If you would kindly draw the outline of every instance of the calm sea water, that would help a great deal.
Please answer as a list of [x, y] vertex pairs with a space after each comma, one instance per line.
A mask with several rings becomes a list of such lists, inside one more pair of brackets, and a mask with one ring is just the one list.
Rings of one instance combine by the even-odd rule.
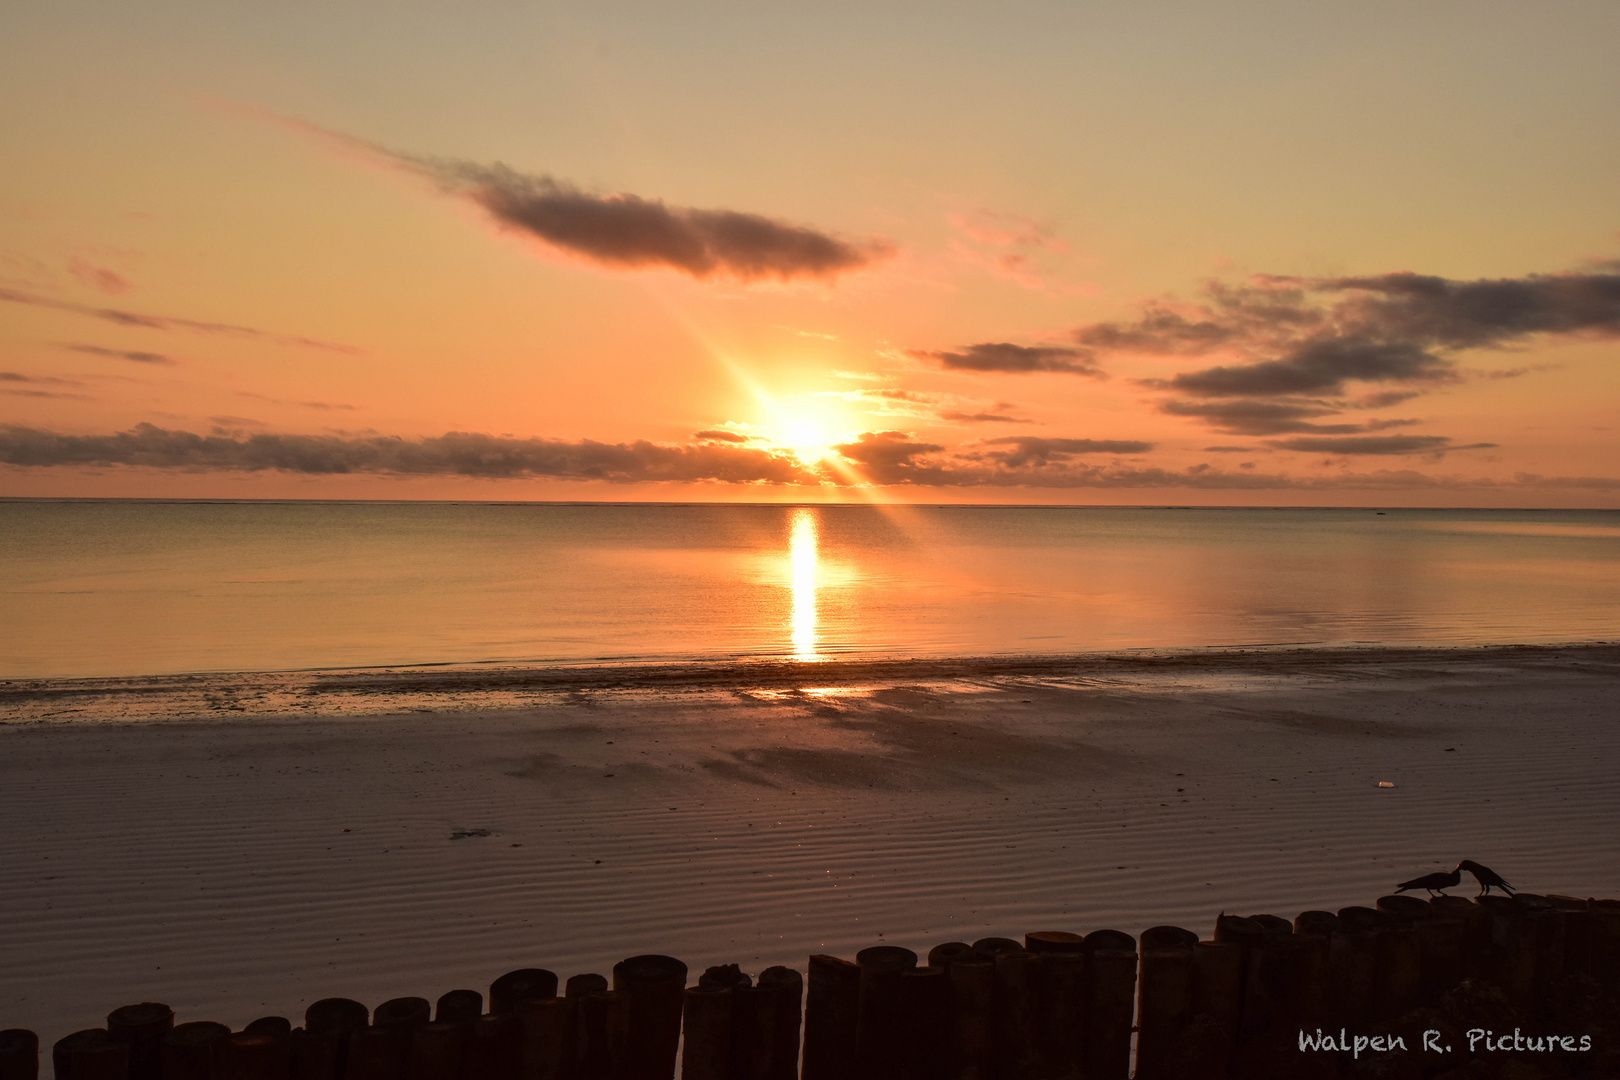
[[1133, 648], [1298, 643], [1471, 644], [1620, 639], [1620, 512], [1183, 509], [75, 501], [0, 501], [0, 676], [89, 676], [439, 663], [1064, 653]]

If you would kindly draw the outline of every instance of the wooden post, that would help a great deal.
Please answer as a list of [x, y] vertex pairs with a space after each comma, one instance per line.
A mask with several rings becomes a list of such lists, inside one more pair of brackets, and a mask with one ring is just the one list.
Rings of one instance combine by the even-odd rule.
[[558, 978], [554, 973], [544, 969], [518, 969], [500, 976], [489, 987], [489, 1014], [512, 1014], [520, 1001], [556, 997]]
[[1069, 932], [1048, 930], [1026, 933], [1024, 941], [1026, 949], [1040, 958], [1038, 973], [1038, 1019], [1039, 1057], [1043, 1074], [1059, 1078], [1077, 1074], [1083, 1066], [1083, 1031], [1082, 1016], [1085, 998], [1083, 937]]
[[[372, 1026], [379, 1034], [364, 1040], [369, 1047], [374, 1041], [376, 1061], [367, 1063], [366, 1069], [381, 1070], [377, 1074], [380, 1080], [384, 1077], [396, 1080], [404, 1075], [412, 1044], [412, 1031], [430, 1021], [432, 1008], [427, 999], [418, 997], [403, 997], [389, 1000], [376, 1007], [372, 1015]], [[345, 1080], [361, 1080], [361, 1073], [351, 1077], [346, 1076]], [[355, 1073], [357, 1067], [351, 1062], [349, 1073]]]
[[439, 997], [435, 1010], [435, 1020], [439, 1022], [470, 1024], [483, 1014], [483, 995], [475, 990], [459, 989], [449, 991]]
[[804, 1025], [803, 1080], [843, 1080], [853, 1074], [858, 1020], [860, 973], [858, 965], [833, 956], [818, 954], [809, 957], [807, 995]]
[[1303, 912], [1294, 919], [1294, 934], [1298, 951], [1300, 990], [1298, 1010], [1301, 1029], [1308, 1030], [1325, 1025], [1328, 988], [1331, 936], [1338, 923], [1337, 916], [1331, 912], [1317, 910]]
[[1084, 1020], [1087, 989], [1085, 956], [1083, 952], [1051, 951], [1040, 953], [1042, 1056], [1049, 1074], [1057, 1080], [1077, 1080], [1084, 1066]]
[[129, 1080], [129, 1045], [112, 1038], [107, 1029], [86, 1029], [63, 1037], [54, 1044], [52, 1054], [56, 1080]]
[[1590, 919], [1592, 974], [1610, 993], [1620, 993], [1620, 899], [1593, 899], [1589, 904]]
[[1534, 972], [1532, 980], [1532, 1000], [1539, 1008], [1564, 972], [1564, 918], [1551, 900], [1542, 895], [1520, 892], [1512, 898], [1523, 911], [1528, 931], [1534, 939]]
[[161, 1047], [163, 1038], [173, 1027], [174, 1014], [170, 1006], [160, 1003], [144, 1002], [139, 1004], [127, 1005], [114, 1010], [107, 1016], [107, 1029], [111, 1038], [129, 1047], [129, 1065], [131, 1080], [159, 1080], [161, 1072]]
[[927, 957], [927, 966], [944, 968], [948, 969], [954, 963], [975, 957], [972, 946], [964, 942], [954, 941], [940, 944], [930, 950]]
[[292, 1029], [291, 1021], [287, 1017], [275, 1016], [265, 1016], [252, 1021], [243, 1029], [244, 1033], [259, 1035], [270, 1035], [284, 1040], [290, 1036]]
[[[1463, 924], [1423, 898], [1396, 894], [1379, 898], [1376, 906], [1398, 922], [1411, 926], [1416, 936], [1419, 973], [1416, 995], [1420, 1003], [1433, 1005], [1462, 978]], [[1383, 945], [1386, 951], [1393, 948], [1387, 940]], [[1390, 1015], [1405, 1015], [1406, 1008], [1399, 1013]]]
[[1444, 895], [1430, 899], [1431, 910], [1438, 917], [1457, 925], [1461, 943], [1457, 974], [1448, 991], [1463, 977], [1478, 975], [1490, 938], [1488, 913], [1465, 897]]
[[613, 970], [613, 989], [625, 995], [627, 1005], [626, 1080], [673, 1080], [680, 1034], [682, 996], [687, 976], [687, 965], [669, 956], [649, 954], [629, 958], [616, 964]]
[[402, 1080], [405, 1069], [410, 1028], [384, 1028], [373, 1024], [350, 1033], [347, 1059], [342, 1080]]
[[376, 1007], [372, 1015], [372, 1024], [378, 1027], [388, 1029], [409, 1029], [430, 1022], [432, 1009], [427, 999], [418, 997], [404, 997], [389, 1000]]
[[974, 942], [972, 947], [977, 957], [984, 960], [994, 961], [997, 955], [1006, 952], [1026, 951], [1024, 945], [1013, 939], [1002, 937], [987, 937]]
[[1231, 1068], [1238, 1077], [1270, 1077], [1285, 1075], [1299, 1064], [1297, 1042], [1300, 971], [1300, 950], [1289, 921], [1270, 914], [1256, 914], [1246, 920], [1260, 930], [1259, 940], [1247, 949], [1239, 1036]]
[[610, 987], [607, 977], [597, 973], [583, 973], [570, 976], [565, 985], [565, 998], [576, 998], [588, 993], [596, 993], [608, 991]]
[[903, 971], [900, 977], [900, 1034], [903, 1051], [900, 1074], [901, 1080], [942, 1080], [947, 1075], [951, 1060], [950, 1043], [950, 989], [947, 970], [939, 967], [922, 966]]
[[0, 1031], [0, 1080], [36, 1080], [38, 1073], [39, 1041], [37, 1034], [28, 1029], [15, 1028]]
[[305, 1036], [299, 1043], [294, 1054], [295, 1080], [342, 1080], [347, 1061], [349, 1042], [353, 1033], [366, 1028], [370, 1009], [355, 1000], [340, 998], [329, 998], [316, 1001], [305, 1010]]
[[995, 1074], [995, 964], [990, 960], [976, 958], [954, 962], [947, 970], [952, 994], [952, 1020], [954, 1027], [951, 1043], [954, 1048], [955, 1069], [948, 1074], [953, 1080], [990, 1080]]
[[1041, 1031], [1039, 1026], [1043, 1004], [1040, 993], [1040, 956], [1023, 949], [998, 953], [994, 961], [996, 979], [994, 1007], [998, 1074], [1001, 1080], [1036, 1080], [1041, 1068]]
[[902, 1059], [900, 1032], [900, 977], [902, 972], [917, 967], [917, 956], [912, 950], [890, 945], [880, 945], [861, 950], [855, 958], [860, 971], [860, 991], [856, 1038], [856, 1056], [854, 1076], [860, 1080], [896, 1080]]
[[1241, 1017], [1243, 966], [1244, 955], [1241, 946], [1224, 941], [1208, 940], [1199, 942], [1194, 948], [1195, 979], [1194, 992], [1194, 1016], [1208, 1016], [1229, 1041], [1236, 1039]]
[[1508, 897], [1488, 894], [1476, 898], [1475, 903], [1490, 915], [1491, 943], [1499, 951], [1494, 980], [1516, 1007], [1527, 1011], [1533, 1007], [1536, 954], [1535, 930], [1526, 917], [1526, 910]]
[[1194, 949], [1198, 942], [1197, 933], [1175, 926], [1157, 926], [1144, 931], [1139, 939], [1140, 961], [1137, 1019], [1138, 1032], [1135, 1076], [1141, 1080], [1175, 1080], [1168, 1070], [1170, 1049], [1193, 1016], [1195, 972]]
[[754, 985], [743, 984], [732, 988], [732, 1075], [735, 1080], [769, 1080], [774, 1059], [777, 1010], [780, 986], [768, 986], [762, 982]]
[[289, 1067], [287, 1041], [272, 1034], [254, 1034], [243, 1031], [229, 1036], [219, 1044], [215, 1080], [286, 1080]]
[[1137, 962], [1136, 941], [1131, 936], [1115, 930], [1097, 930], [1084, 938], [1089, 995], [1086, 1008], [1086, 1051], [1088, 1080], [1125, 1080], [1130, 1070], [1132, 1024], [1136, 993]]
[[1083, 936], [1066, 931], [1034, 931], [1025, 935], [1024, 946], [1027, 951], [1041, 955], [1060, 952], [1077, 953], [1083, 952]]
[[1353, 1030], [1365, 1026], [1372, 1016], [1378, 958], [1378, 936], [1388, 917], [1374, 909], [1360, 906], [1352, 906], [1338, 910], [1339, 925], [1331, 937], [1329, 964], [1328, 1026], [1332, 1028], [1348, 1027]]
[[407, 1061], [406, 1080], [461, 1080], [467, 1047], [467, 1040], [470, 1024], [464, 1022], [434, 1021], [410, 1029], [410, 1048]]
[[1429, 917], [1432, 911], [1427, 902], [1417, 897], [1392, 895], [1378, 898], [1377, 909], [1389, 918], [1379, 935], [1377, 968], [1375, 976], [1373, 1017], [1379, 1020], [1397, 1020], [1421, 1004], [1423, 983], [1422, 950], [1417, 922]]
[[682, 1049], [682, 1080], [731, 1080], [733, 989], [727, 985], [704, 984], [700, 984], [683, 990], [683, 1015], [684, 1041]]
[[576, 1077], [580, 1080], [627, 1080], [630, 1002], [623, 992], [609, 990], [585, 993], [574, 999], [577, 1019], [575, 1038], [576, 1056]]
[[195, 1021], [177, 1025], [166, 1034], [160, 1052], [163, 1080], [213, 1080], [215, 1050], [218, 1043], [231, 1034], [230, 1028], [224, 1024], [208, 1021]]
[[800, 1039], [803, 1008], [804, 978], [797, 970], [784, 966], [771, 966], [759, 974], [758, 985], [772, 989], [775, 995], [775, 1013], [772, 1021], [773, 1027], [771, 1064], [768, 1074], [770, 1080], [797, 1080], [800, 1050]]
[[[513, 1012], [485, 1014], [471, 1025], [468, 1035], [464, 1073], [471, 1080], [519, 1080], [522, 1048], [520, 1023]], [[347, 1074], [343, 1080], [355, 1080]], [[534, 998], [523, 998], [519, 1000], [530, 1001]]]
[[1591, 963], [1592, 941], [1590, 904], [1587, 899], [1553, 894], [1546, 897], [1562, 921], [1565, 946], [1563, 965], [1565, 972], [1591, 975]]
[[520, 1028], [521, 1055], [524, 1080], [566, 1080], [573, 1075], [576, 1000], [564, 996], [523, 1001], [516, 1010]]

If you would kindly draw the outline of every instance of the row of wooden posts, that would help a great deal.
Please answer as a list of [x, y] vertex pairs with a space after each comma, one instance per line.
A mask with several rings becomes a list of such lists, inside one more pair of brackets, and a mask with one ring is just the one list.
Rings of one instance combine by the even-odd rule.
[[[867, 948], [851, 960], [811, 955], [807, 979], [791, 967], [770, 967], [752, 979], [733, 965], [710, 968], [690, 987], [686, 964], [662, 955], [635, 956], [615, 965], [612, 975], [578, 974], [562, 984], [549, 970], [520, 968], [495, 979], [487, 994], [455, 989], [437, 999], [398, 997], [370, 1010], [354, 1000], [328, 997], [308, 1007], [302, 1028], [281, 1017], [261, 1018], [239, 1032], [209, 1020], [176, 1024], [169, 1006], [146, 1002], [113, 1010], [105, 1027], [68, 1034], [51, 1048], [57, 1080], [671, 1080], [679, 1060], [685, 1080], [1122, 1080], [1133, 1074], [1142, 1080], [1273, 1075], [1265, 1057], [1293, 1044], [1297, 1029], [1357, 1030], [1433, 1004], [1467, 977], [1492, 984], [1527, 1018], [1565, 974], [1593, 977], [1608, 994], [1620, 993], [1620, 901], [1520, 895], [1514, 897], [1384, 896], [1374, 906], [1303, 912], [1291, 922], [1271, 915], [1220, 916], [1209, 940], [1181, 927], [1156, 926], [1137, 938], [1111, 929], [1080, 935], [1055, 931], [936, 945], [925, 958], [893, 944]], [[0, 1080], [35, 1080], [40, 1048], [32, 1031], [0, 1031]]]

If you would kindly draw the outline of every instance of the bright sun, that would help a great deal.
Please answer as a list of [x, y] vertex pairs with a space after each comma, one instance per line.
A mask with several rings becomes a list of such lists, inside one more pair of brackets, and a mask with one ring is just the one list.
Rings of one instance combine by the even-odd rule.
[[809, 463], [823, 459], [832, 452], [830, 445], [832, 439], [818, 423], [811, 421], [794, 421], [783, 425], [777, 441], [791, 450], [802, 462]]
[[836, 417], [832, 416], [827, 401], [813, 397], [796, 397], [766, 401], [769, 422], [763, 428], [774, 443], [791, 451], [800, 462], [809, 465], [832, 456], [835, 452], [831, 447], [842, 439], [837, 433], [841, 430]]

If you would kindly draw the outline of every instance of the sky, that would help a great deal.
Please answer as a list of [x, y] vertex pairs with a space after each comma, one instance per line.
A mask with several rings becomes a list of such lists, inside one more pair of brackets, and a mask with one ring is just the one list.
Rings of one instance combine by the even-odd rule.
[[1595, 2], [1119, 3], [434, 3], [10, 2], [0, 14], [0, 470], [0, 496], [1593, 507], [1620, 506], [1620, 6]]

